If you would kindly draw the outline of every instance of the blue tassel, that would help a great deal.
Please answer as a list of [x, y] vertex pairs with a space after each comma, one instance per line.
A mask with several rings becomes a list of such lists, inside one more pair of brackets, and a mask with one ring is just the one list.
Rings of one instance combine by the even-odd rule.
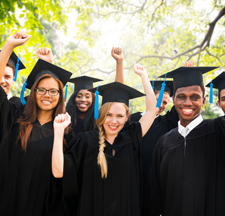
[[98, 87], [99, 87], [98, 85], [96, 92], [95, 91], [96, 96], [95, 97], [94, 112], [94, 119], [97, 120], [98, 120], [99, 116], [99, 106], [98, 108], [99, 102], [99, 96]]
[[65, 101], [66, 103], [67, 94], [68, 84], [66, 84], [65, 95]]
[[165, 75], [164, 82], [160, 85], [162, 85], [159, 95], [156, 106], [158, 108], [160, 108], [163, 96], [166, 84], [165, 81], [167, 73]]
[[154, 92], [154, 79], [152, 82], [152, 88]]
[[20, 100], [22, 104], [22, 105], [26, 105], [26, 102], [24, 96], [25, 89], [27, 85], [27, 79], [23, 85], [20, 95]]
[[210, 92], [209, 99], [209, 103], [213, 103], [213, 84], [211, 80], [210, 87]]
[[19, 67], [19, 57], [17, 57], [16, 69], [15, 70], [15, 75], [13, 80], [16, 81], [17, 80], [17, 76]]

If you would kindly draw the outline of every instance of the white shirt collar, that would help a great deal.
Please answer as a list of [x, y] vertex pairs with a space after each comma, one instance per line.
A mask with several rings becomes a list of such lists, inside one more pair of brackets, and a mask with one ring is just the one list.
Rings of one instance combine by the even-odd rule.
[[[201, 115], [200, 114], [197, 118], [192, 121], [185, 127], [183, 127], [180, 123], [180, 121], [178, 121], [178, 132], [184, 137], [186, 137], [191, 131], [192, 130], [197, 126], [203, 121], [203, 119]], [[185, 132], [185, 134], [183, 130], [187, 130]]]
[[11, 97], [12, 99], [12, 93], [10, 91], [8, 95], [7, 96], [8, 101]]

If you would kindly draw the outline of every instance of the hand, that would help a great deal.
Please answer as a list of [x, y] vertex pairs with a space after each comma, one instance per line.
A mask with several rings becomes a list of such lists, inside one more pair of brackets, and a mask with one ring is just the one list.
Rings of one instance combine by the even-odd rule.
[[29, 35], [24, 32], [17, 32], [16, 34], [12, 35], [7, 38], [6, 43], [11, 44], [13, 47], [14, 48], [18, 46], [24, 45], [31, 37], [31, 35]]
[[111, 56], [117, 61], [123, 60], [123, 57], [122, 48], [117, 47], [115, 48], [113, 47], [111, 51]]
[[39, 48], [36, 52], [38, 58], [53, 64], [53, 56], [50, 48], [45, 47], [43, 48]]
[[194, 67], [195, 65], [194, 61], [193, 60], [191, 61], [187, 61], [184, 65], [184, 67]]
[[133, 66], [134, 70], [134, 72], [140, 76], [145, 75], [147, 75], [147, 73], [143, 66], [142, 65], [134, 64], [134, 68]]
[[67, 113], [65, 114], [59, 114], [55, 117], [53, 125], [54, 126], [54, 130], [59, 129], [60, 129], [64, 130], [71, 122], [71, 118], [69, 114]]

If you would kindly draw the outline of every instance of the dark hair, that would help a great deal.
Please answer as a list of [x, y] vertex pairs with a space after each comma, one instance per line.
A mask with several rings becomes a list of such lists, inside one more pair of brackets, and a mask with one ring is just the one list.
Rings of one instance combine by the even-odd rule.
[[[71, 118], [71, 126], [76, 133], [77, 129], [77, 124], [79, 113], [80, 112], [77, 107], [75, 101], [77, 95], [80, 90], [78, 90], [73, 93], [67, 103], [66, 108], [68, 113], [70, 114]], [[85, 116], [83, 120], [83, 125], [84, 127], [82, 132], [85, 131], [95, 130], [97, 127], [96, 128], [96, 123], [94, 119], [94, 111], [95, 95], [96, 94], [92, 93], [92, 103], [91, 105], [85, 114]]]
[[[20, 125], [20, 130], [18, 138], [18, 140], [21, 140], [21, 145], [23, 150], [26, 151], [27, 143], [27, 141], [33, 128], [33, 124], [34, 124], [37, 118], [38, 107], [36, 101], [36, 94], [35, 89], [38, 85], [40, 81], [46, 78], [52, 78], [56, 80], [58, 84], [60, 93], [59, 101], [57, 105], [54, 109], [52, 119], [57, 116], [57, 115], [62, 113], [66, 113], [64, 101], [63, 86], [63, 85], [60, 80], [56, 79], [50, 75], [46, 74], [46, 75], [41, 76], [33, 85], [31, 89], [30, 95], [28, 98], [27, 103], [24, 109], [23, 114], [17, 121]], [[65, 130], [65, 134], [67, 134], [69, 130], [68, 126]], [[64, 139], [64, 146], [66, 145], [66, 141]]]

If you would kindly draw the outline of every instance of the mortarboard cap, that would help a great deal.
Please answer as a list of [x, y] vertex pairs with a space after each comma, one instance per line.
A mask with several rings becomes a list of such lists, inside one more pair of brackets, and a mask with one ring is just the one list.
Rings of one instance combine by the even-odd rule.
[[225, 71], [223, 72], [215, 78], [209, 82], [206, 86], [206, 87], [210, 87], [210, 99], [211, 97], [210, 103], [212, 103], [212, 99], [213, 95], [212, 88], [214, 88], [218, 89], [218, 98], [220, 98], [220, 91], [224, 89], [225, 89]]
[[[154, 91], [160, 91], [162, 86], [162, 84], [164, 81], [165, 80], [152, 80], [150, 81]], [[169, 93], [170, 97], [174, 96], [173, 95], [173, 81], [165, 81], [165, 85], [166, 84], [165, 88], [165, 92]]]
[[22, 88], [20, 96], [22, 105], [23, 104], [24, 106], [26, 103], [24, 99], [24, 94], [25, 88], [31, 89], [34, 83], [42, 76], [46, 74], [50, 74], [51, 75], [55, 78], [60, 80], [64, 86], [68, 81], [72, 74], [72, 73], [65, 70], [57, 66], [45, 61], [41, 59], [39, 59], [36, 63], [33, 69], [29, 75], [27, 79]]
[[119, 82], [114, 82], [112, 83], [107, 84], [100, 86], [96, 87], [98, 88], [89, 89], [89, 91], [94, 92], [96, 93], [95, 104], [95, 108], [94, 112], [95, 119], [98, 119], [98, 95], [99, 93], [102, 97], [102, 105], [108, 102], [120, 102], [126, 104], [129, 108], [129, 100], [132, 99], [140, 97], [146, 95], [142, 93], [133, 88], [123, 84]]
[[103, 80], [87, 76], [81, 76], [79, 77], [73, 78], [68, 81], [69, 82], [74, 83], [74, 92], [77, 91], [81, 90], [82, 89], [89, 89], [93, 88], [93, 83], [96, 82], [102, 81]]
[[[16, 69], [16, 65], [18, 60], [18, 56], [16, 55], [14, 51], [13, 51], [8, 61], [8, 64], [12, 66], [12, 67]], [[25, 68], [25, 67], [21, 61], [19, 60], [18, 64], [19, 62], [18, 70], [26, 69]]]
[[34, 67], [29, 75], [27, 79], [27, 84], [26, 88], [31, 89], [33, 85], [42, 75], [49, 74], [58, 79], [62, 82], [64, 86], [68, 81], [72, 74], [73, 73], [69, 72], [66, 70], [55, 65], [45, 61], [41, 59], [39, 59], [36, 63]]
[[[215, 69], [219, 67], [180, 67], [176, 69], [167, 73], [167, 78], [173, 78], [173, 84], [174, 90], [175, 92], [178, 88], [185, 87], [193, 85], [196, 85], [204, 87], [204, 85], [202, 75], [203, 74], [210, 71]], [[161, 76], [158, 77], [161, 78], [165, 76], [163, 75]]]
[[[120, 102], [125, 103], [128, 107], [129, 105], [129, 99], [132, 99], [140, 97], [146, 95], [142, 93], [133, 88], [119, 82], [115, 82], [107, 84], [98, 87], [99, 95], [103, 96], [102, 101], [102, 106], [104, 103], [111, 102]], [[95, 92], [97, 88], [92, 88], [94, 89], [89, 89], [89, 91], [94, 92]]]
[[[14, 50], [8, 60], [7, 64], [14, 68], [15, 70], [14, 79], [12, 80], [16, 81], [17, 77], [18, 70], [26, 69], [25, 68], [25, 67], [22, 62], [21, 62], [19, 58], [15, 53]], [[0, 51], [1, 53], [1, 49]]]

